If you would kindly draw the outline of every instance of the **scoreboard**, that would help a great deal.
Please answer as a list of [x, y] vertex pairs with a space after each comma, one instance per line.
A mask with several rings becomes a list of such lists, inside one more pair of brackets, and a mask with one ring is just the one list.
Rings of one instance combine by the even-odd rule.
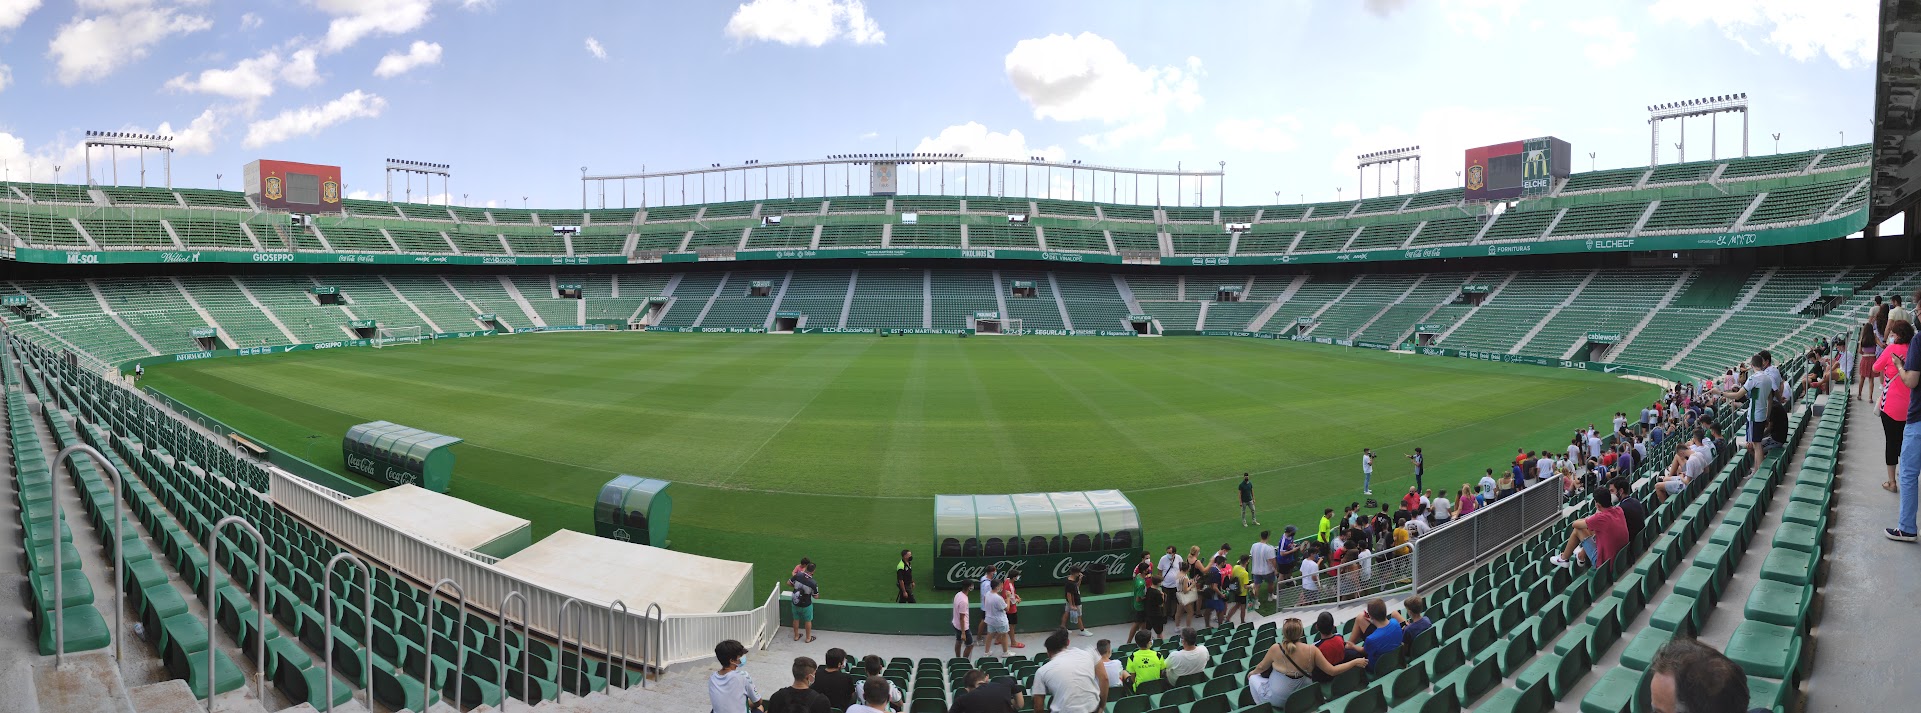
[[1543, 137], [1468, 149], [1465, 153], [1464, 185], [1466, 201], [1498, 200], [1544, 195], [1551, 190], [1555, 179], [1566, 178], [1570, 172], [1571, 149], [1567, 142], [1553, 137]]
[[309, 214], [341, 212], [341, 168], [332, 166], [269, 160], [257, 160], [247, 164], [243, 172], [246, 195], [265, 210]]

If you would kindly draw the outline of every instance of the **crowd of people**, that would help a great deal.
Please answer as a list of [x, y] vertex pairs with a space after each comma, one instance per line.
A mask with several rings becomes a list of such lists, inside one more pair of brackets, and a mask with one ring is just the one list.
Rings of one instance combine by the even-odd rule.
[[[1867, 317], [1854, 333], [1854, 350], [1850, 352], [1845, 336], [1816, 346], [1829, 378], [1816, 386], [1832, 394], [1832, 383], [1841, 383], [1845, 395], [1847, 379], [1854, 381], [1852, 398], [1874, 405], [1884, 433], [1884, 457], [1888, 477], [1881, 488], [1897, 496], [1895, 525], [1884, 530], [1887, 539], [1910, 543], [1917, 540], [1917, 475], [1921, 473], [1921, 401], [1911, 398], [1913, 390], [1921, 387], [1921, 361], [1910, 347], [1915, 334], [1915, 310], [1895, 294], [1885, 302], [1877, 295]], [[1914, 302], [1921, 302], [1921, 289], [1914, 292]]]

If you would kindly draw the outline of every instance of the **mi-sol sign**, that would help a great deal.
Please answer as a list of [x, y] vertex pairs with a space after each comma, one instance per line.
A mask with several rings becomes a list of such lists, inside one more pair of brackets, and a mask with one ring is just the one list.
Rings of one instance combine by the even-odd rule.
[[952, 590], [975, 586], [991, 565], [1001, 575], [1018, 568], [1023, 586], [1056, 586], [1064, 583], [1070, 570], [1079, 566], [1088, 575], [1104, 572], [1107, 580], [1119, 580], [1131, 577], [1133, 566], [1141, 560], [1143, 550], [1139, 548], [1121, 550], [1014, 556], [934, 557], [935, 588]]

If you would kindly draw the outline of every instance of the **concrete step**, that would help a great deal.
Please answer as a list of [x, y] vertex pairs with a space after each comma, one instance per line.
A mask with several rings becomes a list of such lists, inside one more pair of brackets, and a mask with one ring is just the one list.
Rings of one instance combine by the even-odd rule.
[[175, 679], [135, 687], [129, 691], [129, 700], [132, 708], [140, 713], [194, 713], [204, 710], [204, 704], [194, 697], [189, 687], [184, 681]]
[[34, 694], [40, 711], [47, 713], [92, 713], [102, 711], [133, 711], [128, 702], [128, 694], [109, 654], [104, 650], [67, 655], [57, 670], [52, 657], [46, 657], [34, 666]]

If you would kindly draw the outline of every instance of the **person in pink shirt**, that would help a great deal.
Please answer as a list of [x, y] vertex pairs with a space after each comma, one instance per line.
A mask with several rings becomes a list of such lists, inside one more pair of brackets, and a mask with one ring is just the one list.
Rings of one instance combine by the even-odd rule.
[[1465, 515], [1475, 510], [1478, 506], [1478, 499], [1476, 498], [1472, 489], [1468, 484], [1463, 484], [1460, 489], [1457, 501], [1457, 517]]
[[1896, 467], [1900, 454], [1903, 431], [1911, 397], [1911, 390], [1897, 377], [1909, 351], [1914, 332], [1913, 326], [1905, 321], [1889, 321], [1885, 332], [1888, 343], [1874, 363], [1872, 371], [1885, 377], [1879, 416], [1884, 430], [1887, 479], [1882, 488], [1892, 492], [1899, 492], [1896, 483]]

